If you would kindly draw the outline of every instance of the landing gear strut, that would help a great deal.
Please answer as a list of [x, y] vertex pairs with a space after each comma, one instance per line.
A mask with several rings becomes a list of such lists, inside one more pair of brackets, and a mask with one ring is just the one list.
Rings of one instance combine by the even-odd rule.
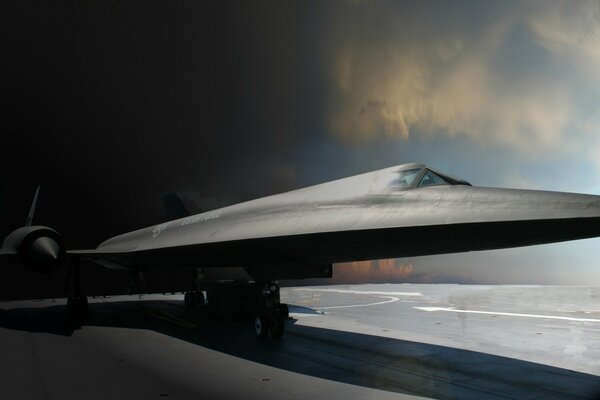
[[67, 301], [67, 308], [70, 313], [76, 316], [81, 316], [87, 314], [88, 306], [88, 302], [87, 298], [81, 294], [80, 264], [80, 260], [78, 257], [74, 257], [71, 262], [72, 280], [73, 289], [72, 296], [69, 297]]

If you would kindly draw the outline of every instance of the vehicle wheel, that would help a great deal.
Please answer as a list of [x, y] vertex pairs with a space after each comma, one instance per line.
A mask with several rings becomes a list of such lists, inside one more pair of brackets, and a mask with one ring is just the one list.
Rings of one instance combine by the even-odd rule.
[[278, 315], [276, 314], [272, 316], [271, 323], [269, 327], [270, 334], [272, 338], [279, 338], [283, 336], [285, 328], [284, 319], [282, 315]]
[[267, 335], [269, 330], [267, 320], [264, 314], [263, 314], [255, 316], [254, 327], [255, 333], [258, 338], [265, 338]]

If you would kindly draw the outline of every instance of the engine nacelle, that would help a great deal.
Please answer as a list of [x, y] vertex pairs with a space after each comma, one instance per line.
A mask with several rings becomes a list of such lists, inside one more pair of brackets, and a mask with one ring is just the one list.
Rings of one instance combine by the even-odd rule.
[[54, 271], [61, 265], [66, 253], [66, 248], [62, 236], [57, 232], [49, 227], [41, 226], [26, 226], [17, 229], [5, 238], [1, 251], [2, 255], [7, 256], [12, 256], [12, 262], [20, 265], [28, 270], [38, 273], [48, 273]]

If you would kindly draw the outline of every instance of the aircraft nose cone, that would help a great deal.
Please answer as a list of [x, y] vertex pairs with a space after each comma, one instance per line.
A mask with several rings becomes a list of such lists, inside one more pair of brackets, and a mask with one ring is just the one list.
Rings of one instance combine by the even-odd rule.
[[32, 243], [28, 253], [29, 257], [31, 261], [37, 264], [45, 265], [54, 263], [59, 258], [60, 250], [60, 245], [53, 239], [49, 237], [39, 237]]

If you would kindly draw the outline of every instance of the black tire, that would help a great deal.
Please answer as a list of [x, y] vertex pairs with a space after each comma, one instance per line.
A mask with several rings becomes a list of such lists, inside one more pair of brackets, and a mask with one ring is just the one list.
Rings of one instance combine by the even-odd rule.
[[283, 336], [285, 329], [285, 325], [283, 316], [275, 314], [271, 318], [271, 322], [269, 328], [269, 332], [271, 337], [274, 338], [279, 338]]
[[255, 335], [259, 338], [264, 338], [268, 335], [269, 331], [269, 326], [268, 320], [264, 314], [260, 314], [255, 317], [254, 323], [254, 327]]

